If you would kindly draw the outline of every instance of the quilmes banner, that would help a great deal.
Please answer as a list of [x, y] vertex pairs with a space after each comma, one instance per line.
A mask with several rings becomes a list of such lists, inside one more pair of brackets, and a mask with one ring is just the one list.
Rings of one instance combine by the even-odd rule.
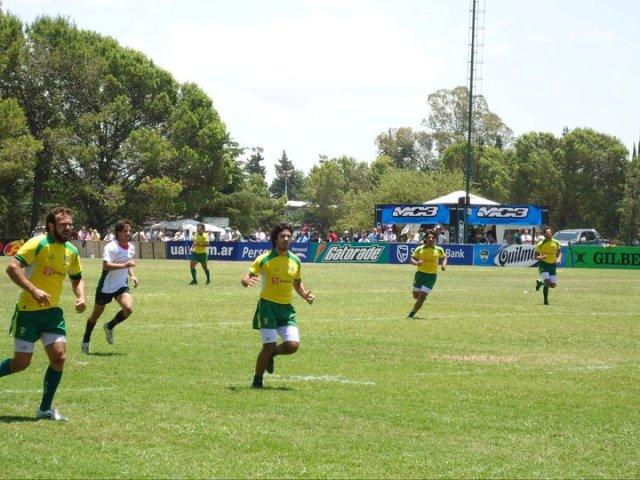
[[322, 242], [317, 245], [317, 249], [313, 260], [317, 263], [389, 263], [389, 244], [385, 243], [332, 243]]
[[4, 239], [0, 239], [0, 256], [15, 256], [18, 251], [23, 244], [24, 246], [25, 240], [21, 239], [20, 240]]
[[[441, 245], [447, 255], [449, 265], [473, 265], [473, 245], [468, 245], [448, 244], [450, 245]], [[421, 244], [411, 243], [393, 243], [389, 245], [389, 263], [394, 264], [409, 264], [412, 253]]]
[[382, 224], [448, 224], [450, 220], [450, 210], [448, 206], [444, 205], [406, 204], [391, 204], [387, 205], [379, 205], [376, 207], [380, 209]]
[[[535, 246], [531, 245], [513, 245], [477, 244], [473, 246], [474, 250], [474, 265], [479, 266], [525, 267], [537, 266], [538, 262], [535, 258]], [[560, 267], [565, 267], [567, 259], [567, 253], [563, 247], [561, 262], [557, 265]]]
[[[207, 249], [208, 259], [213, 260], [235, 260], [237, 255], [238, 243], [234, 242], [209, 242]], [[190, 259], [192, 243], [191, 241], [170, 241], [166, 243], [166, 259], [180, 259], [185, 260]]]
[[593, 268], [628, 269], [640, 269], [640, 248], [636, 247], [612, 247], [590, 246], [573, 246], [569, 249], [570, 263], [571, 266], [577, 268]]
[[[241, 261], [252, 261], [259, 256], [272, 248], [271, 242], [237, 242], [237, 255], [235, 259]], [[317, 243], [312, 243], [307, 242], [303, 243], [294, 243], [290, 245], [290, 251], [298, 257], [303, 262], [311, 262], [314, 260]]]
[[534, 205], [494, 205], [492, 206], [480, 206], [472, 207], [469, 217], [469, 223], [473, 224], [490, 225], [542, 225], [542, 209]]

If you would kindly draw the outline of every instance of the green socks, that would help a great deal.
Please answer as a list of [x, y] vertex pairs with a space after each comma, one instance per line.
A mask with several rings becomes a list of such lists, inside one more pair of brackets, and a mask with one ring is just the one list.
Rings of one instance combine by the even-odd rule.
[[543, 291], [544, 303], [547, 304], [548, 304], [548, 299], [549, 287], [545, 286], [544, 285]]
[[51, 407], [52, 401], [62, 376], [62, 373], [52, 369], [51, 367], [48, 367], [44, 379], [44, 384], [42, 401], [40, 406], [40, 410], [43, 411], [49, 410]]
[[210, 273], [208, 269], [205, 270], [205, 271], [207, 282], [210, 282]]
[[11, 370], [10, 369], [10, 365], [11, 359], [8, 358], [0, 362], [0, 377], [6, 376], [12, 374]]
[[195, 282], [197, 281], [196, 276], [196, 269], [191, 269], [190, 271], [192, 276], [192, 280]]

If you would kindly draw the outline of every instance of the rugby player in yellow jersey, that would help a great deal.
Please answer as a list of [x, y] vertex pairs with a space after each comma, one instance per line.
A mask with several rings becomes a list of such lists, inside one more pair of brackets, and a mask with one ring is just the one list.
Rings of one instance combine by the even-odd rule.
[[552, 238], [553, 233], [551, 228], [547, 227], [543, 229], [544, 238], [535, 245], [535, 259], [539, 260], [539, 271], [541, 279], [536, 280], [536, 289], [538, 292], [543, 285], [543, 291], [544, 305], [549, 305], [548, 298], [549, 288], [555, 288], [557, 284], [557, 279], [556, 268], [561, 259], [561, 246], [559, 242]]
[[[313, 303], [315, 297], [303, 284], [301, 278], [301, 261], [289, 251], [293, 229], [288, 225], [282, 222], [271, 231], [272, 249], [257, 257], [251, 266], [248, 273], [241, 278], [241, 284], [245, 287], [254, 286], [258, 281], [258, 277], [262, 275], [262, 291], [253, 319], [253, 328], [260, 331], [263, 345], [256, 362], [254, 379], [251, 388], [263, 389], [263, 377], [265, 370], [272, 375], [274, 371], [274, 356], [279, 355], [288, 355], [297, 352], [300, 342], [295, 310], [291, 303], [293, 290], [309, 304]], [[277, 345], [278, 334], [282, 339], [282, 343]]]
[[206, 284], [210, 284], [210, 274], [207, 265], [207, 256], [208, 236], [204, 229], [205, 228], [203, 223], [197, 223], [197, 230], [193, 238], [192, 251], [190, 259], [190, 270], [192, 277], [191, 285], [197, 285], [196, 268], [196, 264], [200, 263], [206, 275]]
[[435, 245], [435, 232], [432, 230], [427, 230], [423, 239], [424, 244], [414, 250], [411, 259], [411, 263], [419, 268], [414, 276], [413, 289], [413, 297], [416, 301], [412, 310], [409, 314], [407, 318], [412, 319], [422, 306], [429, 292], [433, 289], [437, 279], [437, 271], [440, 259], [442, 259], [440, 266], [444, 272], [447, 264], [447, 258], [446, 254], [442, 248]]
[[65, 276], [69, 275], [76, 299], [75, 308], [76, 312], [81, 313], [86, 309], [84, 283], [81, 275], [82, 271], [78, 251], [68, 241], [72, 228], [72, 211], [64, 207], [59, 207], [52, 210], [46, 217], [47, 233], [33, 238], [25, 243], [10, 262], [6, 270], [12, 281], [22, 288], [13, 318], [11, 331], [14, 336], [14, 357], [0, 362], [0, 377], [21, 371], [28, 367], [32, 359], [35, 342], [40, 338], [50, 362], [45, 374], [42, 400], [36, 415], [37, 419], [67, 420], [51, 407], [52, 401], [62, 376], [66, 355], [66, 327], [63, 312], [58, 306]]

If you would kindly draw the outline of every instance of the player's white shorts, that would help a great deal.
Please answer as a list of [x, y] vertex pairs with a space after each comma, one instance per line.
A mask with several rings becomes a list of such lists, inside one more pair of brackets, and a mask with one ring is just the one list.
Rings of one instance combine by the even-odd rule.
[[557, 275], [552, 275], [552, 276], [547, 272], [542, 272], [541, 275], [541, 277], [543, 281], [548, 280], [552, 283], [557, 284]]
[[432, 289], [424, 285], [423, 285], [419, 288], [417, 288], [413, 287], [413, 292], [423, 292], [428, 295], [432, 290]]
[[261, 338], [263, 343], [277, 343], [277, 336], [279, 335], [283, 341], [289, 341], [300, 342], [300, 339], [298, 327], [294, 325], [289, 325], [285, 326], [281, 326], [276, 329], [260, 329]]
[[[65, 336], [60, 334], [54, 333], [48, 333], [46, 332], [41, 334], [40, 339], [44, 347], [46, 347], [54, 343], [61, 342], [66, 343], [67, 341]], [[30, 342], [20, 339], [15, 338], [14, 343], [14, 351], [20, 353], [33, 353], [35, 347], [35, 343]]]

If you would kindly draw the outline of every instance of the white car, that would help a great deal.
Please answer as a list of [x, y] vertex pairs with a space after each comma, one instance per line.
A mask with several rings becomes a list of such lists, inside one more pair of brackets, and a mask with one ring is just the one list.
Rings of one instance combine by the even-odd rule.
[[599, 234], [595, 229], [569, 229], [557, 231], [552, 237], [564, 246], [571, 244], [590, 245], [606, 245], [607, 243]]

